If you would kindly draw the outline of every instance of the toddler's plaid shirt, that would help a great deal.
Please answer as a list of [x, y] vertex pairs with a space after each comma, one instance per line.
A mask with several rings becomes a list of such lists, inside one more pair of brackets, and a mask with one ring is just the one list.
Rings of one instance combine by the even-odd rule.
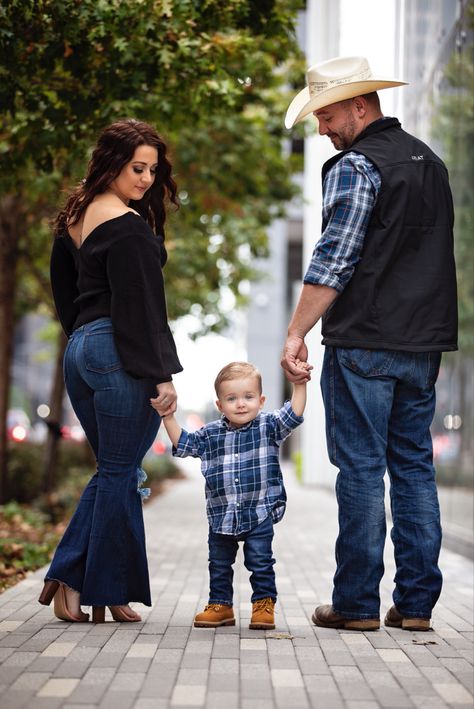
[[224, 416], [219, 420], [210, 423], [193, 433], [183, 430], [173, 455], [180, 457], [192, 456], [201, 458], [201, 469], [206, 481], [205, 489], [208, 519], [212, 532], [237, 536], [255, 527], [271, 513], [274, 523], [282, 519], [286, 505], [286, 494], [279, 462], [279, 445], [303, 420], [303, 416], [296, 416], [288, 400], [282, 408], [272, 413], [261, 412], [254, 420], [239, 428], [234, 428]]

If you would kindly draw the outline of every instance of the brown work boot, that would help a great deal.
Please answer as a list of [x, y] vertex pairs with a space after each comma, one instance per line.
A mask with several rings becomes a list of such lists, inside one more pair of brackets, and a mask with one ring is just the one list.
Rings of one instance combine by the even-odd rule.
[[431, 628], [430, 618], [419, 618], [405, 617], [401, 615], [395, 606], [392, 606], [388, 611], [385, 617], [384, 624], [389, 627], [399, 627], [405, 630], [414, 631], [429, 631]]
[[194, 621], [194, 627], [208, 627], [231, 626], [235, 626], [235, 619], [232, 606], [221, 604], [211, 603], [206, 605], [204, 611], [196, 615]]
[[252, 617], [249, 625], [249, 629], [275, 629], [274, 616], [274, 611], [275, 601], [271, 598], [265, 598], [255, 601], [252, 605]]
[[332, 605], [323, 605], [316, 608], [312, 616], [312, 620], [317, 626], [321, 627], [338, 629], [368, 631], [377, 630], [380, 628], [380, 621], [378, 618], [370, 619], [350, 619], [337, 614], [333, 609]]

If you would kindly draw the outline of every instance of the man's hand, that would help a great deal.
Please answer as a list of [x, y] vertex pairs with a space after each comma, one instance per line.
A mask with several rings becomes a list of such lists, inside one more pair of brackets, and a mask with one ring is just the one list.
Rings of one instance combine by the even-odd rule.
[[166, 382], [157, 385], [158, 396], [155, 398], [150, 400], [152, 407], [158, 412], [160, 416], [164, 417], [175, 412], [177, 409], [177, 394], [172, 381]]
[[[291, 382], [296, 384], [308, 382], [311, 378], [310, 371], [313, 367], [307, 363], [308, 351], [303, 338], [297, 335], [288, 335], [281, 358], [281, 365], [285, 372], [287, 379]], [[306, 363], [306, 367], [302, 367], [302, 363]]]

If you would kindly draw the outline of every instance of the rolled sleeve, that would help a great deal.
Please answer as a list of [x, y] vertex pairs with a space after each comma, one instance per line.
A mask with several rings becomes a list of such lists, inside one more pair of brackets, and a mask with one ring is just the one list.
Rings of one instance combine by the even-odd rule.
[[349, 281], [360, 258], [365, 236], [381, 185], [380, 174], [374, 165], [364, 156], [354, 153], [348, 153], [327, 173], [324, 186], [322, 236], [316, 245], [304, 279], [304, 283], [329, 286], [341, 293]]
[[198, 431], [190, 433], [183, 429], [182, 430], [177, 446], [173, 446], [172, 451], [172, 455], [176, 457], [200, 457], [204, 454], [205, 444], [204, 433], [202, 429]]
[[280, 443], [291, 434], [292, 431], [304, 421], [303, 417], [296, 414], [293, 409], [290, 401], [286, 401], [282, 408], [273, 412], [272, 416], [272, 420], [274, 428], [274, 435], [276, 443]]

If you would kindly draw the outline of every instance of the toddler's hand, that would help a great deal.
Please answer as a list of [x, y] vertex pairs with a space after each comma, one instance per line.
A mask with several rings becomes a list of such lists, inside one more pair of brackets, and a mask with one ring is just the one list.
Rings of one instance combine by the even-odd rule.
[[304, 361], [297, 359], [295, 361], [295, 366], [302, 370], [303, 371], [310, 371], [314, 368], [306, 361]]
[[150, 399], [151, 406], [155, 409], [160, 416], [164, 416], [164, 412], [168, 407], [158, 403], [158, 398], [154, 399]]

